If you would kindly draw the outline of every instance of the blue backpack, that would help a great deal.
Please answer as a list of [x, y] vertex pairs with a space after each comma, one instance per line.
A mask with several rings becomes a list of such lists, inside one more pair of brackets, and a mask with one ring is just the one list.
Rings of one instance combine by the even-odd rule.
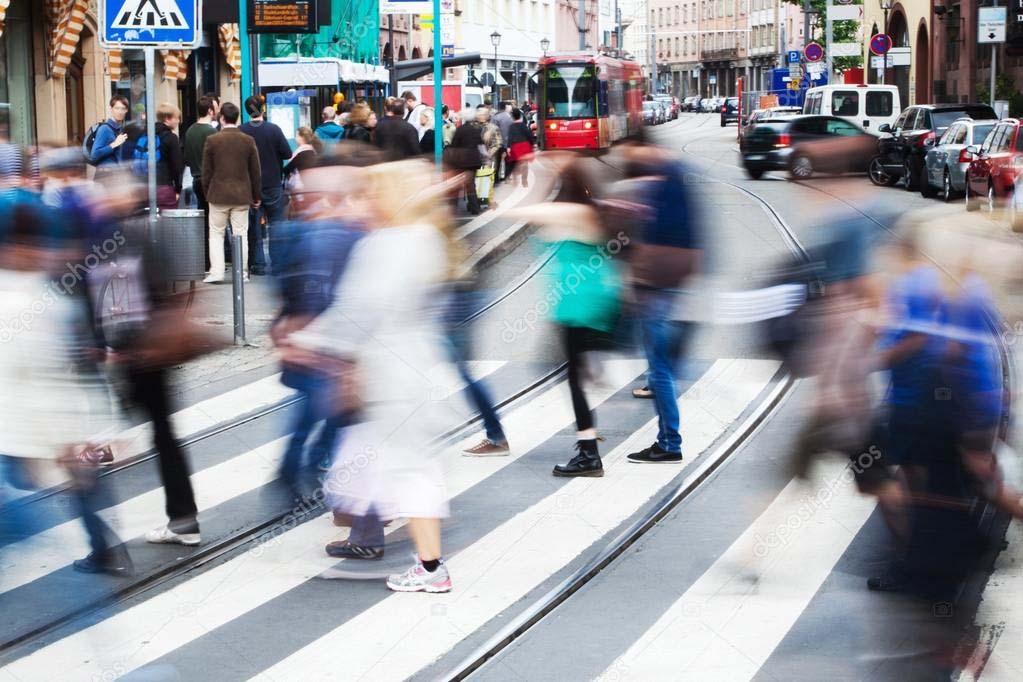
[[[148, 164], [149, 158], [148, 137], [145, 133], [136, 138], [132, 159], [132, 165], [133, 171], [136, 175], [143, 176], [148, 175]], [[161, 138], [157, 134], [155, 147], [156, 163], [159, 164], [162, 159], [162, 149]]]

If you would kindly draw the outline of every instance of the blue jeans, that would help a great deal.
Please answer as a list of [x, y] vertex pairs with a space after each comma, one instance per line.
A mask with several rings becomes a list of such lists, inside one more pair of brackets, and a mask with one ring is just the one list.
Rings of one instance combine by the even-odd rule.
[[670, 313], [676, 301], [676, 294], [667, 292], [646, 292], [641, 326], [644, 348], [649, 367], [646, 383], [653, 393], [658, 419], [657, 445], [666, 452], [681, 453], [680, 417], [676, 392], [675, 369], [687, 327], [670, 319]]
[[460, 359], [456, 359], [455, 364], [460, 376], [466, 384], [471, 401], [479, 412], [484, 424], [487, 439], [496, 443], [503, 443], [507, 440], [492, 400], [486, 387], [479, 381], [470, 376], [466, 363]]
[[[280, 476], [284, 481], [293, 482], [304, 463], [315, 464], [334, 454], [339, 430], [348, 424], [346, 415], [328, 415], [324, 408], [325, 394], [330, 388], [329, 383], [317, 377], [296, 375], [296, 381], [287, 384], [298, 388], [305, 398], [300, 404], [298, 413], [292, 426], [292, 435], [290, 439], [280, 467]], [[322, 422], [322, 426], [315, 442], [311, 445], [307, 460], [303, 457], [310, 434], [317, 424]]]
[[[259, 208], [250, 209], [248, 238], [250, 270], [263, 271], [267, 269], [266, 255], [264, 251], [264, 238], [260, 220], [265, 216], [267, 225], [271, 228], [284, 222], [288, 216], [289, 198], [282, 188], [267, 189], [263, 188], [261, 196], [261, 204]], [[275, 256], [276, 246], [271, 239], [270, 248], [270, 254], [271, 262], [280, 262]]]

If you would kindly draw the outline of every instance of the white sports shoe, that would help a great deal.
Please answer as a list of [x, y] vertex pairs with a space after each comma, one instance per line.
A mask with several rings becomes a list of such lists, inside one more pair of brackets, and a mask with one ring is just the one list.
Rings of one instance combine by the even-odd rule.
[[442, 562], [433, 573], [428, 572], [423, 566], [421, 562], [418, 561], [404, 573], [392, 575], [387, 579], [387, 587], [393, 591], [402, 592], [416, 592], [439, 593], [449, 592], [452, 588], [452, 582], [448, 570]]
[[176, 533], [168, 527], [164, 526], [148, 532], [145, 539], [148, 543], [159, 544], [179, 544], [187, 546], [198, 546], [201, 541], [201, 537], [199, 533]]
[[218, 283], [222, 283], [225, 281], [223, 275], [217, 276], [210, 274], [203, 281], [203, 283], [211, 284]]

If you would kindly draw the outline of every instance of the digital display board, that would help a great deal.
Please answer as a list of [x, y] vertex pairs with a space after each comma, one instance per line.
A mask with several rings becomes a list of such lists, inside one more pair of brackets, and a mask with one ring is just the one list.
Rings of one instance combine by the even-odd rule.
[[275, 33], [279, 34], [296, 33], [314, 33], [318, 31], [317, 16], [317, 0], [249, 0], [249, 32], [254, 33]]

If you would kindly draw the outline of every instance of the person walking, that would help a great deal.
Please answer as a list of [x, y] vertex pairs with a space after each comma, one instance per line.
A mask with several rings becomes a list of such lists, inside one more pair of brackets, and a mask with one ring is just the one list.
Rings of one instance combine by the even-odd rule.
[[424, 107], [419, 115], [420, 123], [420, 127], [422, 134], [419, 144], [420, 150], [423, 155], [432, 156], [435, 152], [435, 137], [436, 133], [434, 123], [434, 112]]
[[417, 95], [410, 91], [404, 91], [401, 96], [401, 100], [404, 104], [405, 108], [403, 116], [405, 120], [409, 123], [416, 129], [417, 137], [421, 140], [424, 134], [425, 130], [422, 123], [421, 115], [423, 111], [429, 109], [426, 105], [418, 101]]
[[513, 178], [517, 176], [522, 187], [528, 187], [528, 163], [532, 160], [536, 139], [534, 133], [525, 122], [522, 111], [518, 109], [514, 109], [511, 114], [513, 123], [509, 128], [507, 140], [508, 150], [506, 156], [506, 178]]
[[329, 152], [337, 143], [345, 137], [345, 130], [337, 121], [338, 115], [337, 110], [331, 106], [323, 108], [322, 115], [322, 121], [321, 125], [317, 127], [315, 133], [316, 137], [323, 142], [325, 150]]
[[656, 442], [644, 449], [628, 455], [629, 461], [649, 463], [676, 463], [682, 461], [679, 406], [675, 380], [676, 364], [690, 327], [675, 322], [673, 315], [678, 305], [680, 287], [698, 271], [702, 253], [698, 207], [686, 184], [684, 167], [658, 147], [640, 143], [626, 145], [627, 175], [633, 178], [649, 178], [643, 188], [644, 202], [650, 209], [637, 243], [632, 245], [633, 254], [630, 260], [632, 283], [640, 312], [640, 320], [644, 349], [649, 366], [647, 381], [658, 417], [658, 433]]
[[418, 134], [416, 128], [403, 118], [406, 112], [404, 101], [399, 99], [391, 102], [388, 106], [384, 119], [377, 125], [374, 135], [374, 141], [377, 146], [384, 151], [389, 161], [398, 161], [412, 158], [419, 155], [420, 151]]
[[509, 145], [508, 141], [511, 127], [513, 123], [513, 118], [511, 113], [512, 105], [510, 102], [501, 102], [497, 112], [493, 117], [492, 122], [499, 130], [501, 139], [501, 143], [495, 153], [494, 164], [495, 162], [495, 182], [499, 183], [507, 178], [510, 174], [507, 165], [506, 157]]
[[[254, 140], [259, 154], [261, 174], [261, 201], [251, 209], [249, 216], [249, 261], [251, 265], [250, 273], [256, 275], [267, 275], [269, 270], [264, 251], [264, 223], [267, 231], [272, 231], [274, 224], [287, 220], [289, 198], [283, 189], [283, 166], [292, 156], [292, 150], [280, 127], [264, 118], [262, 99], [258, 96], [250, 96], [244, 104], [251, 121], [240, 126], [240, 130]], [[271, 267], [274, 254], [270, 253]]]
[[561, 174], [562, 189], [557, 202], [510, 210], [509, 219], [521, 219], [541, 225], [540, 239], [549, 244], [556, 244], [551, 280], [551, 290], [558, 292], [551, 317], [558, 326], [567, 359], [567, 375], [577, 431], [576, 453], [567, 464], [554, 466], [553, 475], [557, 477], [603, 477], [603, 468], [598, 449], [595, 416], [589, 405], [582, 384], [585, 368], [584, 353], [605, 345], [618, 320], [622, 285], [620, 268], [604, 248], [608, 241], [607, 230], [593, 196], [592, 183], [578, 160], [569, 163]]
[[463, 176], [463, 188], [466, 199], [467, 211], [473, 215], [479, 215], [481, 211], [479, 200], [476, 193], [476, 174], [483, 162], [480, 150], [483, 146], [482, 127], [465, 122], [457, 130], [452, 139], [452, 143], [445, 152], [444, 157], [445, 166], [450, 170]]
[[348, 140], [370, 144], [372, 143], [372, 133], [375, 129], [377, 124], [376, 114], [366, 103], [358, 103], [354, 105], [349, 113], [346, 129], [346, 139]]
[[442, 126], [443, 144], [445, 148], [450, 146], [456, 130], [458, 127], [454, 119], [451, 111], [447, 105], [443, 105], [442, 112], [443, 128]]
[[109, 100], [109, 116], [96, 130], [91, 150], [88, 150], [88, 159], [91, 164], [97, 167], [97, 172], [113, 170], [122, 162], [123, 146], [128, 139], [128, 135], [124, 128], [126, 119], [129, 109], [129, 102], [124, 96], [116, 95]]
[[215, 125], [219, 105], [209, 96], [199, 97], [197, 109], [200, 115], [196, 122], [186, 132], [184, 145], [185, 161], [192, 175], [192, 188], [197, 200], [198, 209], [204, 211], [205, 245], [205, 258], [207, 271], [210, 267], [209, 240], [209, 205], [203, 189], [201, 176], [205, 146], [207, 139], [218, 131]]
[[[301, 211], [299, 204], [307, 203], [310, 199], [304, 192], [303, 174], [319, 165], [321, 155], [324, 150], [324, 144], [309, 127], [302, 127], [297, 130], [297, 135], [299, 144], [284, 170], [286, 186], [292, 206], [292, 211]], [[271, 234], [271, 250], [276, 252], [275, 237]]]
[[247, 241], [250, 207], [258, 207], [262, 199], [262, 176], [258, 149], [253, 138], [241, 132], [238, 126], [240, 111], [234, 103], [226, 102], [222, 105], [220, 118], [221, 132], [207, 140], [204, 152], [202, 174], [203, 190], [210, 204], [210, 231], [209, 248], [212, 268], [204, 283], [224, 282], [225, 268], [222, 245], [229, 222], [234, 235], [242, 236], [243, 277], [248, 280], [248, 258]]

